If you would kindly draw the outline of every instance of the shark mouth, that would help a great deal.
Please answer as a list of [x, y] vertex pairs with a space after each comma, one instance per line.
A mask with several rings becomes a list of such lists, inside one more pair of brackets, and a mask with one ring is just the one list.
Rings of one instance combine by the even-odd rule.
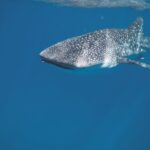
[[75, 69], [75, 66], [65, 63], [58, 62], [55, 60], [49, 59], [45, 57], [44, 57], [41, 55], [40, 54], [41, 61], [46, 63], [54, 65], [65, 69]]

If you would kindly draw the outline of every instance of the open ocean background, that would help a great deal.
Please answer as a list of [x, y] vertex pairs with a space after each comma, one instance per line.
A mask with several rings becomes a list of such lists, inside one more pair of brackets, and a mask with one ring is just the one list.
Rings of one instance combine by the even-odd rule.
[[[102, 69], [99, 67], [83, 70], [67, 70], [48, 64], [42, 63], [39, 57], [39, 53], [44, 49], [57, 42], [73, 36], [79, 35], [102, 28], [126, 28], [133, 23], [136, 18], [140, 16], [144, 18], [144, 32], [146, 36], [150, 36], [150, 10], [138, 10], [130, 8], [90, 8], [92, 9], [80, 8], [66, 7], [29, 0], [1, 0], [0, 3], [0, 150], [150, 150], [150, 70], [145, 69], [135, 65], [122, 64], [112, 69]], [[145, 56], [150, 63], [150, 50]]]

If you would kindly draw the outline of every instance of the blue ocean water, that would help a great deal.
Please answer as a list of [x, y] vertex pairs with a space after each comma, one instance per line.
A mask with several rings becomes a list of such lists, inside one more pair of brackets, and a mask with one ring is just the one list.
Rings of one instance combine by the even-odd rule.
[[[145, 69], [134, 65], [120, 65], [112, 69], [102, 69], [99, 67], [83, 70], [74, 71], [62, 69], [52, 65], [46, 64], [41, 62], [38, 54], [44, 49], [57, 42], [73, 36], [79, 35], [102, 28], [126, 28], [139, 16], [143, 17], [144, 21], [144, 32], [146, 36], [150, 36], [150, 10], [138, 10], [130, 8], [116, 8], [106, 9], [94, 8], [88, 9], [57, 6], [53, 4], [49, 4], [28, 0], [24, 1], [14, 0], [1, 0], [0, 5], [0, 71], [0, 150], [80, 150], [150, 150], [150, 108], [150, 70]], [[150, 63], [150, 53], [146, 53], [145, 56]]]

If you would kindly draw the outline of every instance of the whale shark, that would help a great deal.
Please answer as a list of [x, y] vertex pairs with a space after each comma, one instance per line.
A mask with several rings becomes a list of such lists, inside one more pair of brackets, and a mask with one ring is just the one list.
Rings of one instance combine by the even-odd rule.
[[119, 29], [115, 28], [109, 29], [102, 29], [91, 32], [78, 36], [66, 39], [66, 40], [57, 43], [47, 48], [40, 52], [40, 56], [42, 61], [59, 66], [60, 67], [71, 69], [76, 69], [85, 68], [93, 66], [98, 65], [103, 68], [111, 68], [123, 63], [130, 64], [135, 64], [142, 67], [150, 69], [150, 64], [148, 64], [142, 61], [135, 60], [130, 58], [130, 56], [142, 54], [147, 51], [144, 49], [146, 49], [150, 48], [150, 37], [145, 37], [143, 31], [143, 20], [140, 16], [128, 28], [124, 29]]
[[37, 1], [41, 1], [49, 3], [53, 3], [65, 6], [81, 7], [88, 8], [103, 8], [120, 7], [130, 7], [140, 9], [146, 9], [150, 8], [150, 2], [149, 4], [148, 0], [35, 0]]

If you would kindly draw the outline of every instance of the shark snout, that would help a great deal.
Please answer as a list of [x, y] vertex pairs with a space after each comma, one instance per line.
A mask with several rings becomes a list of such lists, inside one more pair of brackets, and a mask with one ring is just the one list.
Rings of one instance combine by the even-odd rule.
[[48, 49], [46, 49], [44, 50], [39, 53], [39, 55], [41, 59], [41, 61], [46, 62], [50, 61], [51, 59], [49, 57], [48, 53]]
[[48, 63], [54, 64], [55, 63], [59, 63], [60, 62], [59, 57], [59, 52], [56, 48], [50, 47], [40, 52], [40, 54], [39, 54], [42, 61]]
[[39, 54], [39, 55], [41, 58], [45, 57], [45, 51], [41, 51]]

